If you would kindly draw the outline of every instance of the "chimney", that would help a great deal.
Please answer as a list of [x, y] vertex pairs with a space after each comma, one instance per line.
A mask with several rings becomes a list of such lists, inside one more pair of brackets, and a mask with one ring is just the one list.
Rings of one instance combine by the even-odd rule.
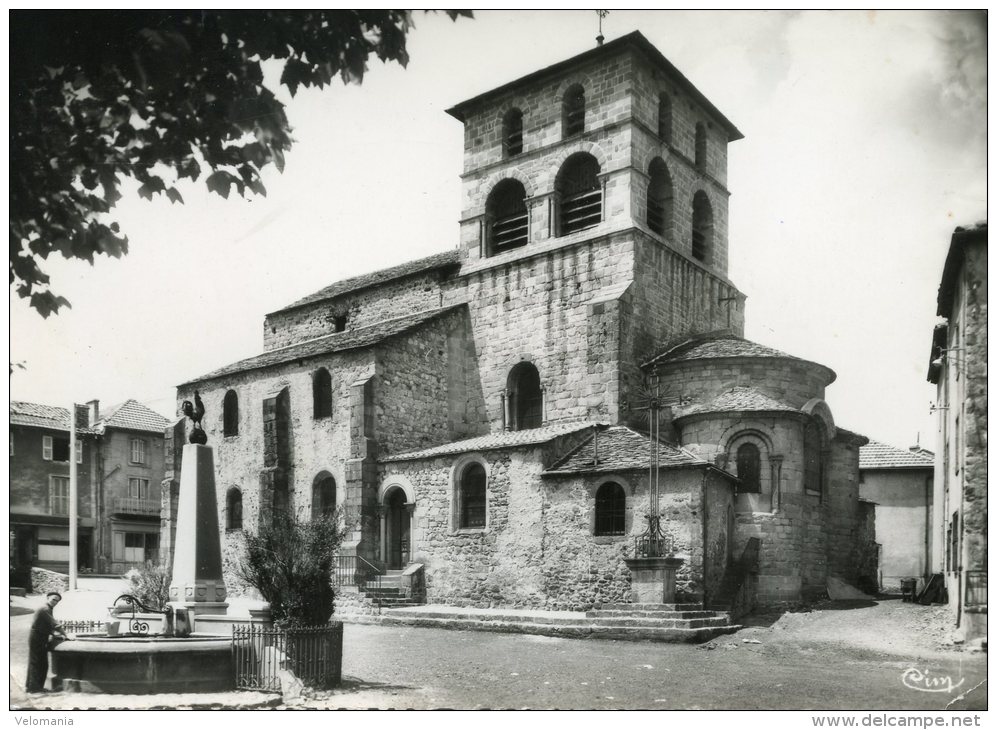
[[88, 416], [88, 406], [79, 404], [74, 404], [75, 410], [75, 420], [76, 428], [87, 428], [88, 424], [87, 420]]
[[95, 399], [87, 402], [89, 425], [92, 426], [98, 421], [100, 416], [99, 407], [99, 400]]

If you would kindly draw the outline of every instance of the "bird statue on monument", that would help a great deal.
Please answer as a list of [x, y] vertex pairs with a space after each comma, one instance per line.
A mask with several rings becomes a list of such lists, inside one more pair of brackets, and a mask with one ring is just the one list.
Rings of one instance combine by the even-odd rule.
[[192, 421], [193, 427], [188, 439], [189, 443], [196, 444], [206, 444], [207, 440], [206, 433], [202, 430], [201, 422], [205, 412], [204, 406], [197, 390], [194, 391], [194, 403], [188, 400], [183, 401], [181, 408], [184, 415]]

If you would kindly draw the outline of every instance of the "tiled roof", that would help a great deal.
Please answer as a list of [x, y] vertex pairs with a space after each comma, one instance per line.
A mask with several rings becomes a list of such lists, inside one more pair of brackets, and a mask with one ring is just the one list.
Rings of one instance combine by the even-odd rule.
[[344, 331], [267, 352], [242, 360], [181, 384], [187, 385], [251, 370], [264, 368], [303, 358], [372, 346], [386, 339], [417, 327], [434, 318], [465, 305], [457, 305], [427, 312], [422, 312], [378, 323], [367, 327]]
[[[639, 469], [648, 469], [653, 457], [653, 440], [647, 436], [624, 426], [615, 426], [598, 432], [550, 468], [544, 474], [561, 474], [585, 472], [609, 472]], [[710, 464], [677, 445], [659, 441], [658, 448], [659, 465], [663, 468], [671, 468], [689, 466], [706, 466]]]
[[163, 433], [169, 422], [161, 415], [153, 411], [146, 406], [130, 398], [123, 403], [109, 409], [94, 425], [95, 430], [102, 433], [107, 427], [133, 430]]
[[781, 351], [736, 336], [728, 332], [723, 332], [692, 338], [677, 345], [671, 344], [645, 362], [646, 365], [704, 359], [739, 357], [799, 359]]
[[282, 312], [334, 297], [430, 270], [458, 265], [461, 261], [461, 251], [455, 249], [408, 262], [392, 267], [372, 272], [336, 282], [277, 311]]
[[860, 448], [860, 469], [906, 469], [911, 468], [932, 469], [934, 465], [934, 453], [924, 449], [915, 451], [896, 447], [870, 439], [868, 444]]
[[[10, 425], [33, 426], [58, 430], [69, 431], [70, 425], [69, 412], [67, 408], [56, 407], [20, 401], [10, 401]], [[79, 432], [91, 433], [90, 428], [77, 428]]]
[[705, 403], [693, 403], [687, 406], [677, 406], [673, 408], [673, 413], [676, 418], [702, 413], [733, 412], [731, 411], [800, 412], [796, 408], [768, 396], [752, 388], [739, 386], [734, 387]]
[[584, 421], [558, 423], [538, 428], [515, 431], [502, 431], [421, 450], [382, 457], [379, 461], [388, 462], [411, 460], [476, 451], [487, 451], [548, 442], [555, 438], [598, 426], [596, 422]]

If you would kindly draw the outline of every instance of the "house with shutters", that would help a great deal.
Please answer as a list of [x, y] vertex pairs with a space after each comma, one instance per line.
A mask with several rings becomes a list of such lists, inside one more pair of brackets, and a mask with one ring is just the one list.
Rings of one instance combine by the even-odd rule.
[[[421, 576], [428, 602], [574, 610], [630, 599], [631, 577], [626, 565], [656, 517], [670, 551], [685, 558], [677, 582], [682, 599], [720, 605], [738, 585], [749, 557], [757, 601], [780, 604], [822, 592], [830, 575], [855, 583], [875, 568], [871, 513], [858, 494], [859, 449], [867, 439], [836, 425], [824, 391], [836, 379], [832, 369], [744, 339], [745, 297], [728, 277], [727, 147], [742, 137], [737, 127], [640, 33], [632, 33], [458, 103], [447, 112], [463, 126], [462, 209], [456, 248], [332, 284], [265, 316], [262, 353], [179, 384], [178, 403], [199, 393], [207, 410], [203, 425], [214, 449], [223, 558], [230, 594], [242, 590], [235, 573], [245, 534], [282, 509], [307, 517], [338, 507], [349, 531], [341, 560]], [[174, 443], [164, 488], [175, 491], [182, 469]]]
[[[164, 473], [164, 430], [168, 424], [165, 418], [132, 399], [101, 413], [98, 400], [77, 406], [77, 438], [76, 445], [78, 534], [77, 563], [79, 571], [120, 574], [149, 560], [157, 563], [160, 526], [160, 488]], [[11, 568], [19, 583], [26, 586], [31, 566], [66, 573], [69, 568], [70, 432], [69, 409], [16, 401], [10, 403], [10, 512]]]

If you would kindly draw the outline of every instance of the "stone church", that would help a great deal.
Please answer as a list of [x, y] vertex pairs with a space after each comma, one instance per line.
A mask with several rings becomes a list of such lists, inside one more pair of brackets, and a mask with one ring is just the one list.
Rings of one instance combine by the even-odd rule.
[[743, 339], [745, 297], [728, 278], [727, 145], [743, 137], [736, 127], [637, 31], [469, 99], [447, 111], [464, 125], [463, 193], [459, 245], [453, 250], [335, 283], [266, 316], [262, 353], [179, 385], [180, 402], [199, 390], [208, 414], [204, 426], [215, 451], [219, 513], [230, 592], [240, 590], [231, 570], [244, 534], [279, 508], [307, 516], [339, 507], [349, 531], [343, 550], [387, 571], [420, 571], [428, 603], [580, 610], [603, 603], [629, 601], [631, 578], [625, 563], [655, 513], [672, 552], [685, 559], [677, 579], [681, 597], [710, 604], [721, 601], [750, 546], [755, 556], [752, 589], [760, 603], [795, 601], [822, 590], [831, 575], [853, 583], [876, 572], [870, 508], [858, 499], [858, 457], [865, 438], [836, 426], [824, 392], [836, 377], [828, 367]]

